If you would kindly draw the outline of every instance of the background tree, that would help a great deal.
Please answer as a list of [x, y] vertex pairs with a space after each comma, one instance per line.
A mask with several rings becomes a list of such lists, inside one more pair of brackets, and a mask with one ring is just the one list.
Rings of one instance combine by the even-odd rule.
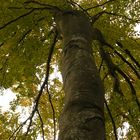
[[[61, 35], [56, 32], [55, 16], [58, 11], [63, 12], [67, 10], [80, 10], [86, 14], [94, 28], [94, 32], [96, 32], [96, 38], [93, 42], [93, 52], [100, 75], [105, 87], [105, 117], [106, 135], [107, 139], [117, 139], [117, 129], [123, 127], [124, 121], [130, 124], [126, 139], [138, 139], [140, 136], [140, 122], [139, 118], [140, 114], [140, 105], [139, 101], [140, 95], [140, 68], [139, 59], [140, 61], [139, 48], [139, 33], [134, 30], [134, 27], [139, 23], [140, 11], [139, 12], [140, 2], [136, 0], [112, 0], [108, 1], [84, 0], [80, 1], [54, 0], [46, 0], [30, 1], [20, 0], [20, 2], [15, 0], [1, 0], [0, 9], [0, 60], [0, 82], [1, 90], [9, 88], [15, 92], [16, 98], [11, 104], [11, 108], [6, 112], [1, 112], [0, 118], [0, 124], [1, 130], [0, 137], [2, 140], [9, 139], [36, 139], [41, 135], [42, 139], [52, 139], [52, 133], [55, 138], [58, 128], [58, 123], [59, 115], [62, 109], [64, 94], [63, 95], [62, 81], [59, 75], [53, 74], [61, 69], [61, 58], [62, 52]], [[17, 112], [18, 107], [27, 108], [29, 109], [29, 115], [24, 121], [20, 121], [21, 115]]]

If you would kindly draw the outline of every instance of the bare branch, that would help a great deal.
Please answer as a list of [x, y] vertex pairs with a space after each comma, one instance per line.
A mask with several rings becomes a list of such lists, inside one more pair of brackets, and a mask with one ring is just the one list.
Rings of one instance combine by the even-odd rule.
[[37, 108], [37, 112], [41, 123], [42, 135], [43, 140], [45, 140], [45, 139], [44, 135], [45, 137], [44, 126], [43, 120], [40, 113], [38, 109]]
[[104, 11], [105, 14], [107, 14], [120, 17], [124, 18], [131, 21], [139, 23], [140, 21], [140, 20], [135, 20], [124, 15], [122, 15], [115, 13]]
[[54, 12], [54, 13], [59, 11], [60, 13], [61, 9], [60, 9], [56, 6], [51, 5], [42, 3], [35, 1], [27, 1], [23, 3], [27, 5], [31, 3], [36, 4], [41, 6], [45, 6], [43, 7], [24, 7], [26, 6], [22, 7], [10, 7], [7, 9], [28, 9], [29, 11], [29, 9], [31, 10], [26, 13], [17, 17], [14, 19], [8, 22], [1, 26], [0, 25], [0, 30], [15, 22], [20, 19], [26, 16], [31, 14], [34, 10], [48, 10]]
[[123, 76], [125, 80], [128, 84], [130, 87], [132, 95], [135, 97], [135, 100], [138, 106], [140, 112], [140, 104], [137, 96], [136, 91], [128, 76], [119, 68], [117, 66], [116, 69], [118, 72], [119, 73]]
[[140, 111], [140, 104], [137, 96], [136, 93], [135, 89], [128, 76], [118, 67], [113, 63], [110, 57], [103, 49], [104, 48], [101, 48], [102, 54], [101, 54], [103, 58], [104, 58], [107, 65], [110, 71], [110, 73], [115, 79], [115, 84], [118, 84], [114, 87], [116, 87], [118, 91], [122, 93], [120, 89], [117, 88], [120, 87], [120, 82], [117, 75], [116, 74], [116, 70], [119, 74], [123, 75], [122, 76], [128, 84], [131, 90], [132, 95], [134, 95], [136, 103], [137, 103], [139, 109]]
[[120, 53], [115, 50], [114, 52], [127, 64], [128, 64], [128, 66], [132, 69], [139, 79], [140, 79], [140, 75], [130, 62], [125, 59]]
[[[56, 31], [55, 30], [55, 34], [52, 45], [51, 45], [49, 53], [47, 62], [47, 66], [46, 75], [50, 75], [49, 74], [50, 67], [50, 63], [52, 56], [52, 52], [53, 54], [54, 47], [57, 41], [58, 32]], [[47, 88], [48, 98], [49, 96], [49, 101], [51, 106], [53, 118], [54, 128], [54, 140], [56, 139], [56, 123], [55, 116], [55, 112], [51, 98], [51, 96], [49, 92], [48, 85], [48, 76], [45, 78]]]
[[120, 81], [118, 75], [115, 70], [116, 70], [116, 66], [117, 67], [112, 61], [110, 55], [106, 52], [105, 51], [101, 45], [100, 49], [100, 53], [106, 64], [110, 75], [114, 78], [114, 85], [113, 90], [119, 93], [123, 96], [122, 89], [121, 91], [120, 85]]
[[55, 33], [54, 37], [53, 42], [50, 47], [50, 49], [47, 62], [46, 74], [45, 79], [41, 87], [38, 95], [35, 100], [35, 103], [34, 108], [30, 117], [30, 122], [27, 129], [26, 134], [27, 135], [30, 129], [32, 123], [32, 119], [34, 116], [34, 115], [38, 108], [39, 102], [40, 99], [42, 94], [43, 94], [43, 90], [45, 89], [45, 86], [47, 86], [47, 92], [49, 97], [49, 101], [53, 112], [54, 129], [54, 139], [56, 134], [55, 127], [55, 123], [56, 125], [55, 120], [55, 112], [51, 99], [51, 95], [49, 94], [48, 87], [48, 81], [50, 68], [50, 64], [52, 56], [52, 55], [54, 48], [55, 45], [57, 41], [57, 35], [59, 34]]
[[115, 140], [118, 140], [117, 131], [116, 125], [111, 112], [108, 105], [106, 100], [105, 99], [105, 104], [109, 115], [112, 123], [114, 133], [115, 137]]
[[[49, 94], [48, 85], [48, 80], [50, 67], [50, 63], [51, 61], [52, 55], [54, 48], [55, 45], [57, 41], [57, 35], [59, 34], [55, 33], [52, 44], [51, 43], [49, 55], [48, 57], [47, 64], [45, 79], [39, 91], [39, 93], [35, 99], [33, 109], [31, 115], [20, 125], [19, 126], [13, 133], [10, 137], [9, 140], [13, 137], [19, 133], [22, 128], [27, 122], [28, 120], [29, 122], [29, 126], [28, 124], [27, 130], [25, 134], [25, 136], [27, 136], [30, 130], [30, 126], [31, 128], [33, 118], [36, 112], [38, 113], [41, 123], [43, 122], [40, 115], [39, 116], [38, 108], [40, 99], [42, 94], [43, 94], [43, 90], [45, 89], [45, 86], [47, 86], [47, 91], [49, 98], [49, 102], [50, 102], [53, 113], [54, 129], [54, 140], [55, 140], [56, 134], [56, 127], [55, 116], [55, 112], [51, 99], [51, 95]], [[44, 134], [44, 130], [42, 130], [43, 136]]]
[[118, 41], [116, 42], [118, 46], [124, 50], [125, 52], [131, 59], [136, 65], [136, 67], [137, 65], [140, 70], [140, 63], [136, 60], [128, 49], [124, 49], [124, 47], [122, 43]]
[[[110, 45], [107, 46], [110, 47], [113, 51], [114, 49], [114, 53], [118, 55], [122, 60], [124, 62], [131, 68], [139, 79], [140, 79], [140, 75], [132, 64], [123, 57], [123, 55], [116, 50]], [[106, 44], [107, 44], [107, 43], [106, 42]]]

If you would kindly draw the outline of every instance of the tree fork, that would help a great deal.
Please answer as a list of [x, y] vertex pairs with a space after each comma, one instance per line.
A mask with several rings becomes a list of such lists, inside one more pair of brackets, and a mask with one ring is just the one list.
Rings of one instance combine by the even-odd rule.
[[102, 83], [97, 69], [95, 63], [92, 53], [92, 49], [91, 47], [93, 39], [96, 34], [93, 34], [91, 25], [89, 20], [86, 15], [79, 11], [67, 11], [63, 13], [58, 13], [55, 18], [56, 23], [58, 31], [62, 35], [63, 44], [62, 69], [62, 74], [64, 86], [65, 98], [65, 105], [62, 113], [60, 117], [60, 127], [59, 140], [105, 140], [104, 112], [104, 88]]

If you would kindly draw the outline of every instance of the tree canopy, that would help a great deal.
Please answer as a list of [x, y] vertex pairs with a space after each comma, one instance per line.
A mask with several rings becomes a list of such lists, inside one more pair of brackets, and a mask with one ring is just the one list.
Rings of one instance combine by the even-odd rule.
[[[63, 11], [73, 9], [82, 11], [89, 17], [94, 29], [101, 31], [104, 39], [100, 40], [100, 31], [98, 38], [105, 46], [101, 48], [98, 41], [93, 41], [93, 53], [96, 60], [96, 64], [99, 70], [105, 89], [105, 115], [106, 133], [107, 139], [113, 138], [117, 139], [118, 131], [117, 133], [118, 128], [123, 128], [123, 124], [127, 122], [130, 125], [126, 137], [122, 132], [122, 137], [128, 139], [136, 139], [140, 138], [140, 60], [140, 33], [133, 28], [140, 23], [140, 0], [57, 0], [19, 0], [1, 0], [0, 9], [0, 85], [1, 91], [9, 88], [16, 94], [16, 99], [10, 103], [10, 110], [0, 112], [0, 126], [1, 130], [0, 135], [0, 140], [13, 139], [21, 139], [25, 138], [30, 139], [36, 139], [40, 136], [43, 139], [51, 139], [57, 135], [59, 116], [63, 106], [63, 98], [64, 98], [62, 82], [60, 74], [61, 66], [61, 56], [62, 50], [61, 37], [56, 30], [55, 15], [58, 11]], [[21, 121], [22, 115], [18, 112], [18, 108], [23, 109], [23, 115], [25, 113], [24, 109], [28, 109], [28, 114], [25, 119]]]

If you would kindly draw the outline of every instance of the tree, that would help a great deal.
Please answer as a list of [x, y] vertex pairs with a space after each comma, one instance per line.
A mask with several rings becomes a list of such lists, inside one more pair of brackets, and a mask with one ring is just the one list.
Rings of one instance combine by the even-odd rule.
[[63, 112], [60, 119], [60, 140], [77, 139], [83, 140], [87, 139], [91, 140], [92, 139], [105, 139], [104, 118], [104, 89], [96, 67], [94, 57], [93, 59], [91, 44], [92, 38], [97, 35], [93, 31], [92, 35], [92, 28], [88, 19], [83, 13], [76, 11], [66, 11], [57, 15], [56, 18], [56, 23], [62, 35], [64, 44], [62, 62], [62, 72], [63, 80], [65, 95], [65, 103], [64, 107]]
[[[55, 139], [58, 128], [58, 121], [60, 127], [59, 140], [78, 139], [105, 139], [105, 126], [106, 128], [106, 139], [118, 139], [117, 129], [123, 127], [123, 123], [126, 122], [130, 125], [126, 136], [122, 136], [122, 138], [134, 139], [138, 139], [140, 135], [139, 131], [140, 127], [139, 114], [140, 116], [140, 105], [139, 101], [140, 95], [139, 83], [140, 83], [139, 45], [140, 42], [138, 33], [133, 29], [139, 22], [139, 10], [140, 2], [136, 0], [122, 0], [98, 1], [94, 0], [88, 1], [84, 0], [82, 1], [52, 0], [48, 1], [44, 0], [32, 1], [21, 0], [20, 2], [8, 0], [6, 1], [2, 0], [0, 14], [1, 18], [0, 25], [0, 79], [1, 89], [11, 88], [15, 93], [17, 97], [11, 104], [11, 110], [6, 112], [1, 112], [1, 122], [0, 126], [2, 131], [0, 134], [0, 139], [36, 139], [40, 134], [43, 139], [52, 139], [52, 132]], [[30, 109], [30, 114], [22, 123], [20, 120], [20, 113], [15, 113], [19, 106]], [[62, 71], [63, 82], [65, 97], [63, 91], [62, 82], [59, 76], [54, 77], [54, 70]], [[59, 120], [59, 116], [64, 104], [64, 107]]]

